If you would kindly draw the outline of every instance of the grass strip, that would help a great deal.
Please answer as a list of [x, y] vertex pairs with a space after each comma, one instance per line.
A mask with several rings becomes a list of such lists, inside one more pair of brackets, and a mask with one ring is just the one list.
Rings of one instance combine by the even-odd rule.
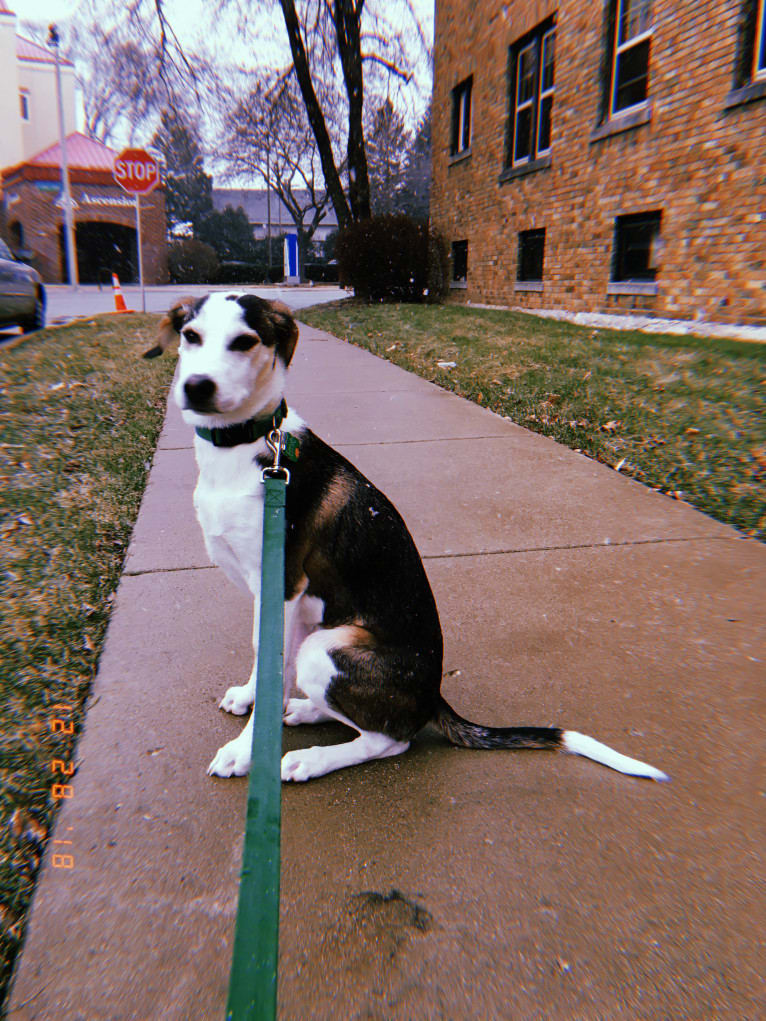
[[[142, 360], [141, 353], [153, 345], [157, 317], [145, 315], [100, 317], [35, 334], [11, 349], [0, 350], [3, 387], [0, 399], [0, 536], [2, 544], [2, 616], [0, 623], [0, 1001], [4, 1000], [40, 861], [56, 811], [51, 784], [67, 780], [51, 773], [51, 758], [64, 756], [71, 761], [130, 537], [163, 419], [175, 359]], [[75, 706], [73, 735], [50, 733], [51, 706], [59, 702]]]
[[766, 401], [766, 345], [720, 339], [589, 328], [515, 312], [446, 305], [365, 304], [353, 299], [300, 310], [301, 320], [373, 352], [449, 390], [590, 457], [762, 540], [766, 537]]

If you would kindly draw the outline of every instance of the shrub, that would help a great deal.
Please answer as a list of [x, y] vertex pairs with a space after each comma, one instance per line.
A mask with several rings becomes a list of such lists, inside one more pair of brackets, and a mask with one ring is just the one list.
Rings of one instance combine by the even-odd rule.
[[168, 266], [171, 282], [178, 283], [205, 283], [214, 282], [218, 268], [218, 258], [214, 250], [208, 245], [194, 239], [175, 241], [169, 248], [168, 255]]
[[215, 282], [221, 284], [241, 284], [264, 283], [267, 275], [267, 268], [265, 263], [240, 261], [227, 261], [220, 264], [215, 276]]
[[222, 262], [237, 262], [244, 263], [258, 261], [259, 255], [253, 235], [253, 230], [244, 211], [240, 208], [234, 209], [228, 205], [223, 211], [213, 210], [201, 217], [195, 224], [195, 237], [212, 247]]
[[308, 281], [327, 283], [337, 283], [339, 278], [338, 271], [338, 264], [334, 263], [308, 263], [304, 265], [304, 272], [305, 276]]
[[438, 300], [446, 290], [447, 280], [446, 248], [441, 238], [428, 227], [427, 223], [404, 215], [385, 215], [355, 222], [339, 233], [336, 245], [336, 256], [339, 264], [340, 278], [345, 284], [353, 286], [356, 294], [369, 300], [430, 301]]

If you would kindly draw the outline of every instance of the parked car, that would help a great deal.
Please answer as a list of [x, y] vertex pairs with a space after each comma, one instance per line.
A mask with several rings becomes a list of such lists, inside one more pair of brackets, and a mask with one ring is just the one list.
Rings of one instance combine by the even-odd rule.
[[0, 238], [0, 326], [17, 325], [25, 332], [41, 329], [45, 326], [45, 292], [40, 275], [35, 270], [16, 259], [4, 241]]

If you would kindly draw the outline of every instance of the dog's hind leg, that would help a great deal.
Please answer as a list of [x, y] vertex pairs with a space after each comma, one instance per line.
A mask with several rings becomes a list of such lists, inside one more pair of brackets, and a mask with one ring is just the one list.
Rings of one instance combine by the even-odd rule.
[[283, 756], [281, 770], [282, 780], [300, 782], [324, 775], [330, 772], [371, 760], [401, 754], [409, 748], [409, 742], [397, 740], [383, 733], [363, 730], [351, 720], [327, 704], [325, 694], [330, 684], [339, 672], [328, 651], [344, 644], [348, 629], [340, 627], [335, 629], [318, 631], [309, 636], [302, 645], [297, 658], [297, 685], [309, 697], [305, 699], [291, 699], [285, 721], [291, 725], [336, 720], [356, 729], [360, 736], [350, 742], [326, 747], [317, 746], [288, 752]]
[[401, 754], [409, 748], [409, 742], [399, 742], [381, 733], [361, 732], [357, 738], [349, 742], [325, 747], [317, 746], [286, 753], [282, 758], [281, 777], [283, 781], [304, 781], [321, 776], [333, 771], [375, 759]]

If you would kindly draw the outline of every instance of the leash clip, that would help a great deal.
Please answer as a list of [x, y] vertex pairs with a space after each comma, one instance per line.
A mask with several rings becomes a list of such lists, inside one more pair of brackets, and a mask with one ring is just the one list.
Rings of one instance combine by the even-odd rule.
[[266, 442], [273, 455], [273, 464], [269, 467], [264, 468], [261, 473], [261, 480], [264, 484], [267, 478], [282, 478], [287, 485], [290, 481], [290, 474], [289, 470], [281, 465], [281, 457], [283, 446], [283, 435], [280, 429], [274, 428], [268, 434], [266, 438]]

